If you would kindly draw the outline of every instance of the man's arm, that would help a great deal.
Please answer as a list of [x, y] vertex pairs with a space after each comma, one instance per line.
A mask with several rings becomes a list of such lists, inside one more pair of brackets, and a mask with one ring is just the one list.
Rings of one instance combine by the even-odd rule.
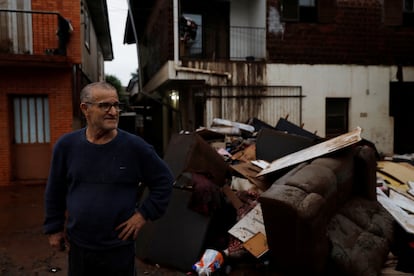
[[146, 220], [155, 220], [161, 217], [165, 212], [169, 203], [172, 194], [173, 184], [175, 180], [173, 175], [170, 169], [164, 160], [163, 160], [153, 151], [145, 157], [142, 170], [143, 174], [143, 179], [142, 181], [149, 190], [148, 194], [137, 210], [143, 217]]

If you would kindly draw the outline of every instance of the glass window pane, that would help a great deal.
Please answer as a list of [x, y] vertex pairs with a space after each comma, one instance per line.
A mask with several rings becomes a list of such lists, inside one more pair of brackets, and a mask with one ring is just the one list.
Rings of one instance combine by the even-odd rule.
[[43, 104], [42, 97], [41, 99], [40, 97], [36, 99], [36, 110], [37, 128], [37, 133], [38, 141], [36, 142], [43, 143], [44, 143], [44, 135], [43, 114]]
[[24, 143], [28, 143], [29, 141], [29, 131], [28, 112], [28, 101], [26, 97], [23, 97], [21, 100], [21, 116], [22, 134], [22, 142]]
[[315, 5], [315, 1], [313, 0], [299, 0], [299, 5], [301, 6], [314, 7]]
[[31, 97], [29, 99], [29, 125], [30, 139], [30, 143], [35, 143], [37, 142], [36, 133], [36, 118], [35, 99]]
[[50, 142], [50, 126], [49, 109], [48, 98], [44, 98], [43, 115], [44, 113], [44, 128], [45, 138], [45, 142], [48, 143]]
[[13, 100], [14, 118], [14, 135], [15, 143], [20, 143], [22, 142], [21, 131], [21, 117], [20, 102], [18, 98], [14, 98]]

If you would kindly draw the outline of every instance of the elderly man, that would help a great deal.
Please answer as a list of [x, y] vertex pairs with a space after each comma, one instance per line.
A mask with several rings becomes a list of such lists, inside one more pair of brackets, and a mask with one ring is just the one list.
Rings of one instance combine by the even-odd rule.
[[[153, 147], [137, 136], [124, 131], [118, 128], [119, 115], [121, 107], [116, 90], [113, 86], [103, 81], [87, 85], [81, 92], [81, 102], [80, 107], [87, 121], [86, 127], [64, 135], [55, 143], [50, 171], [45, 193], [45, 212], [44, 231], [48, 236], [50, 245], [57, 249], [66, 244], [69, 248], [68, 259], [70, 276], [95, 275], [135, 275], [135, 240], [141, 227], [149, 220], [155, 220], [163, 215], [170, 200], [174, 178], [166, 163], [158, 156]], [[139, 187], [141, 183], [149, 188], [148, 196], [139, 204]]]

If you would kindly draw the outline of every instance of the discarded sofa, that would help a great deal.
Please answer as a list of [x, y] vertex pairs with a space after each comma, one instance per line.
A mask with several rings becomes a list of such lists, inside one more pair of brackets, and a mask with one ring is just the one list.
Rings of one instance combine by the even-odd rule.
[[261, 204], [269, 249], [269, 257], [274, 268], [283, 275], [379, 275], [390, 249], [393, 238], [393, 220], [389, 213], [376, 201], [376, 164], [375, 149], [365, 145], [357, 144], [331, 154], [298, 165], [274, 182], [258, 199]]

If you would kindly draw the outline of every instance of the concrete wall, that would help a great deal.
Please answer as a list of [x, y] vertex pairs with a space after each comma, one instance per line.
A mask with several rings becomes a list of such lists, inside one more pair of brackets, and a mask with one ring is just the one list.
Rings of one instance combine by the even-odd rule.
[[[304, 128], [312, 132], [317, 131], [318, 136], [325, 136], [325, 99], [333, 97], [345, 97], [350, 99], [349, 106], [349, 131], [359, 126], [363, 129], [362, 137], [374, 143], [380, 153], [391, 154], [393, 151], [393, 118], [389, 116], [389, 83], [396, 80], [397, 67], [393, 66], [319, 65], [292, 65], [268, 64], [267, 72], [268, 80], [268, 85], [300, 85], [304, 96], [302, 109]], [[404, 81], [414, 81], [414, 67], [404, 68]]]

